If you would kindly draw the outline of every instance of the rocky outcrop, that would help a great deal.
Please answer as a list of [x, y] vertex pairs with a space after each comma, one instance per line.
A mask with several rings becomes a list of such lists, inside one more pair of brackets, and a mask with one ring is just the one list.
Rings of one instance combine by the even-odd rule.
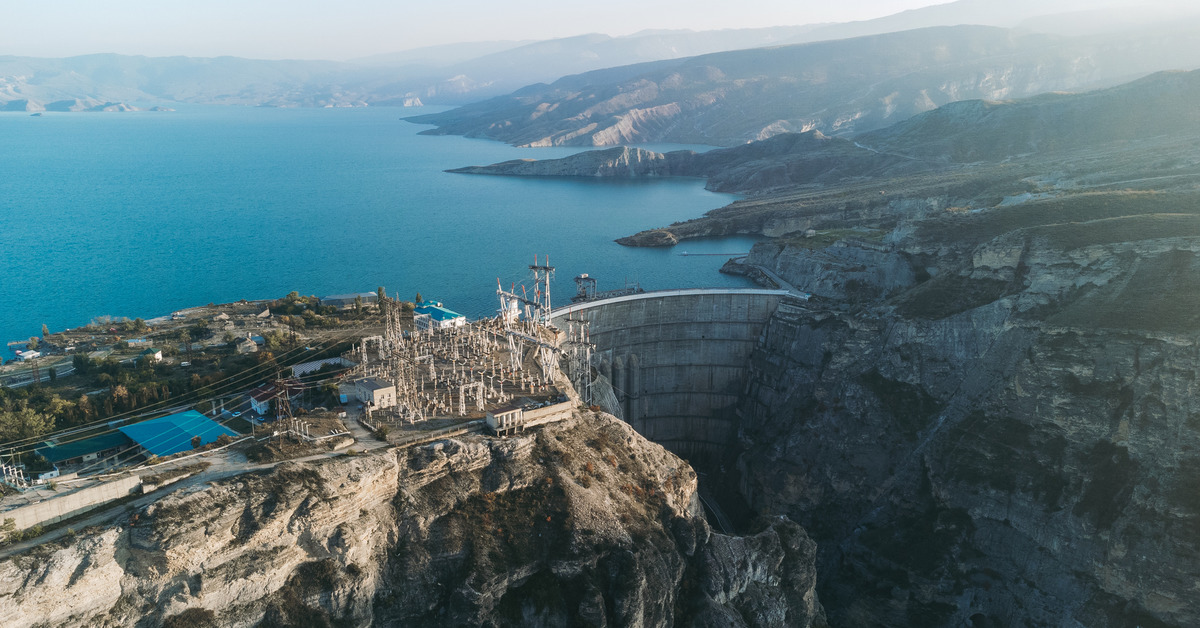
[[828, 234], [822, 233], [771, 241], [754, 247], [743, 264], [768, 268], [789, 281], [795, 288], [815, 296], [850, 301], [874, 300], [910, 287], [916, 283], [917, 272], [908, 256], [886, 244], [862, 239], [876, 237], [878, 232], [847, 232], [833, 242], [820, 246]]
[[1196, 429], [1200, 326], [1196, 300], [1200, 290], [1200, 225], [1194, 215], [1154, 213], [1166, 207], [1187, 207], [1178, 197], [1126, 193], [931, 219], [893, 241], [888, 253], [862, 263], [884, 277], [896, 258], [908, 260], [916, 281], [857, 301], [822, 278], [819, 262], [830, 258], [830, 272], [843, 268], [849, 247], [843, 239], [822, 252], [767, 244], [754, 257], [791, 281], [802, 282], [828, 296], [776, 313], [752, 359], [750, 380], [741, 410], [742, 492], [758, 512], [796, 518], [820, 544], [820, 592], [833, 624], [848, 626], [1188, 626], [1200, 623], [1200, 606], [1192, 593], [1200, 557], [1196, 489], [1200, 433]]
[[70, 541], [0, 562], [0, 593], [6, 626], [314, 625], [771, 626], [823, 625], [823, 613], [815, 594], [814, 544], [799, 526], [782, 517], [761, 521], [748, 537], [714, 534], [699, 513], [695, 472], [684, 462], [607, 415], [585, 414], [505, 440], [470, 436], [419, 447], [308, 463], [285, 463], [269, 473], [240, 476], [163, 499], [116, 527], [86, 531]]
[[546, 177], [576, 176], [597, 177], [641, 177], [674, 176], [705, 177], [708, 181], [706, 187], [715, 191], [733, 193], [759, 193], [791, 186], [831, 183], [853, 177], [888, 176], [933, 168], [910, 159], [891, 156], [857, 146], [847, 140], [827, 137], [817, 131], [803, 133], [785, 133], [737, 147], [700, 153], [689, 151], [654, 152], [632, 147], [620, 147], [579, 153], [564, 158], [541, 160], [512, 160], [486, 166], [473, 166], [449, 170], [456, 173]]
[[695, 154], [689, 151], [665, 154], [630, 147], [617, 147], [600, 151], [588, 151], [560, 159], [546, 160], [525, 159], [508, 161], [486, 166], [474, 166], [454, 169], [447, 171], [454, 173], [549, 177], [640, 177], [669, 176], [682, 173], [678, 162]]

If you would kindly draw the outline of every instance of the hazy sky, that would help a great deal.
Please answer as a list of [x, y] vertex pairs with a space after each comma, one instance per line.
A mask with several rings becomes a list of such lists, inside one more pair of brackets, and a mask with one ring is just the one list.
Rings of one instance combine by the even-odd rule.
[[862, 20], [938, 3], [946, 0], [453, 0], [416, 2], [407, 0], [61, 0], [0, 0], [0, 54], [55, 57], [101, 52], [130, 54], [207, 56], [230, 55], [256, 58], [344, 59], [438, 44], [468, 41], [546, 39], [596, 32], [617, 36], [658, 28], [705, 30]]

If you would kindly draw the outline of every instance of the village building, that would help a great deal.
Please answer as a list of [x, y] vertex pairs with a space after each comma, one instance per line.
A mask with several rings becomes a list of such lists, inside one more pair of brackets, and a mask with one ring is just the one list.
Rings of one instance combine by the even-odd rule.
[[[272, 383], [264, 383], [249, 392], [252, 411], [262, 416], [268, 415], [271, 411], [271, 402], [280, 396], [280, 386]], [[281, 382], [285, 394], [289, 402], [297, 401], [303, 393], [304, 388], [298, 381], [289, 379]]]
[[261, 416], [269, 414], [271, 407], [271, 402], [276, 396], [277, 391], [274, 385], [267, 384], [263, 384], [249, 392], [250, 402], [252, 411]]
[[425, 331], [465, 326], [468, 322], [464, 316], [446, 308], [439, 302], [425, 301], [415, 307], [413, 316], [415, 328], [419, 331]]
[[162, 349], [151, 348], [147, 348], [140, 353], [140, 359], [149, 360], [151, 364], [163, 361]]
[[236, 343], [236, 352], [239, 354], [243, 354], [254, 353], [258, 351], [258, 344], [248, 338], [244, 338]]

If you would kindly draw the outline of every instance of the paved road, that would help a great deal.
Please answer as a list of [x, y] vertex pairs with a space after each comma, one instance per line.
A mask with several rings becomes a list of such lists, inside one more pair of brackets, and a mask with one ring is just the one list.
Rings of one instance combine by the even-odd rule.
[[745, 257], [740, 258], [735, 258], [735, 263], [754, 268], [759, 270], [776, 284], [780, 289], [785, 290], [806, 300], [812, 295], [798, 289], [780, 276], [772, 270], [760, 265], [749, 263]]

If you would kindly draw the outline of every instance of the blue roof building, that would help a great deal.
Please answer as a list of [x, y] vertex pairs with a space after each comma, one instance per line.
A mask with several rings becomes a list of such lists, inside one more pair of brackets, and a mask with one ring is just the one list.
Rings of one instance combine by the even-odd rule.
[[57, 465], [75, 464], [95, 460], [101, 457], [132, 447], [133, 443], [127, 436], [118, 432], [107, 432], [81, 440], [64, 442], [48, 441], [34, 451], [52, 463]]
[[193, 437], [200, 436], [202, 445], [215, 442], [222, 433], [235, 438], [238, 434], [213, 421], [197, 411], [192, 410], [117, 428], [123, 433], [137, 443], [148, 455], [167, 456], [193, 449], [192, 442]]
[[425, 301], [414, 308], [414, 323], [418, 330], [438, 329], [464, 326], [466, 322], [466, 317], [444, 307], [440, 302]]

